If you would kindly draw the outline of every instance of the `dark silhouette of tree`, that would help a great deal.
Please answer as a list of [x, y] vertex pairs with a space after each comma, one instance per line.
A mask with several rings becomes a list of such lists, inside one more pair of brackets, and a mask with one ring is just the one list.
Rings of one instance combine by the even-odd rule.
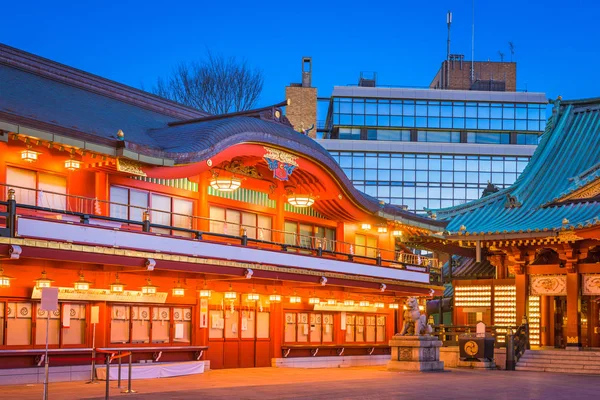
[[508, 43], [511, 55], [511, 62], [513, 62], [513, 57], [515, 53], [515, 46], [513, 42], [511, 41], [508, 42]]
[[221, 114], [252, 109], [258, 100], [262, 91], [264, 79], [262, 70], [250, 67], [245, 60], [240, 61], [233, 57], [228, 58], [208, 52], [205, 59], [199, 62], [181, 63], [176, 67], [168, 77], [158, 79], [152, 90], [154, 94], [212, 114]]

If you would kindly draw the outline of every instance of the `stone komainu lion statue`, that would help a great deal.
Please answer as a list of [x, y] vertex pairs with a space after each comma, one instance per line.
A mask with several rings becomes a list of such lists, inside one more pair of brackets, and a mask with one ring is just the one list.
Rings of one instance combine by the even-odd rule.
[[400, 335], [422, 335], [431, 334], [432, 330], [431, 326], [427, 324], [427, 318], [425, 314], [421, 314], [418, 303], [416, 298], [408, 298], [406, 301], [406, 309], [403, 315], [404, 323]]

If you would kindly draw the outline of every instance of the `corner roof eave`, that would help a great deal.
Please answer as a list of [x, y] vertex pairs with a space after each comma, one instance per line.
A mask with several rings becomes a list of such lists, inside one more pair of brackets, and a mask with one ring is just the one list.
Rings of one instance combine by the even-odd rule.
[[[433, 232], [441, 232], [445, 228], [448, 223], [447, 221], [441, 221], [430, 219], [423, 217], [419, 217], [420, 221], [415, 218], [408, 219], [401, 215], [395, 215], [382, 211], [378, 211], [377, 214], [378, 216], [387, 220], [400, 222], [402, 224], [419, 228], [427, 230]], [[416, 213], [414, 217], [418, 217]]]
[[473, 234], [469, 233], [458, 235], [460, 234], [452, 234], [443, 236], [446, 240], [459, 241], [495, 241], [510, 240], [533, 239], [539, 239], [553, 237], [558, 237], [558, 231], [552, 230], [546, 230], [548, 231], [530, 232], [511, 232], [495, 234]]

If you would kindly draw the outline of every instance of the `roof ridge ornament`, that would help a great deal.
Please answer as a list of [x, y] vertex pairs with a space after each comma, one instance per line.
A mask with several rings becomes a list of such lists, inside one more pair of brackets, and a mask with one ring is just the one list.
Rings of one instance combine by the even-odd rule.
[[522, 206], [521, 202], [518, 201], [517, 197], [508, 193], [507, 192], [506, 197], [505, 208], [513, 209], [514, 208], [518, 208]]

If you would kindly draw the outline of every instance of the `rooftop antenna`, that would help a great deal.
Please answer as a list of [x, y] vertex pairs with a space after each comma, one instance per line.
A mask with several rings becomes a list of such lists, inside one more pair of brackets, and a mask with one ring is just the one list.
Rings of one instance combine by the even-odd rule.
[[447, 44], [446, 77], [446, 88], [450, 87], [449, 86], [449, 77], [450, 73], [449, 70], [450, 50], [451, 34], [452, 12], [448, 10], [447, 15], [447, 23], [448, 31]]
[[472, 0], [472, 46], [471, 67], [471, 83], [473, 83], [474, 79], [474, 45], [475, 25], [474, 21], [475, 15], [475, 0]]

